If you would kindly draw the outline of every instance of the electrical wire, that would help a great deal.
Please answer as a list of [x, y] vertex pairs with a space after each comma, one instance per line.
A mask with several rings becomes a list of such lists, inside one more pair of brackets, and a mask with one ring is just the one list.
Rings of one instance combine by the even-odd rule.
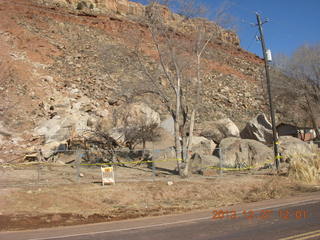
[[248, 52], [252, 46], [254, 42], [255, 39], [256, 41], [256, 37], [258, 33], [258, 31], [256, 31], [251, 41], [248, 45], [246, 49]]

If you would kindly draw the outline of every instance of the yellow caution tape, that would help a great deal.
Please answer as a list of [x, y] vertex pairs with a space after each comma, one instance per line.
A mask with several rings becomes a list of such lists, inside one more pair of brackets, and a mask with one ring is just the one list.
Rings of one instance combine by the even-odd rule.
[[[108, 165], [110, 166], [114, 165], [129, 164], [148, 163], [157, 162], [176, 161], [182, 161], [182, 159], [173, 158], [173, 159], [154, 160], [154, 161], [151, 160], [135, 161], [120, 162], [114, 163], [107, 163], [85, 164], [78, 164], [81, 166], [91, 166], [89, 165], [102, 166]], [[30, 166], [37, 165], [42, 166], [40, 165], [55, 166], [72, 166], [76, 165], [74, 164], [63, 165], [59, 164], [44, 162], [27, 162], [29, 163], [25, 163], [9, 164], [11, 163], [1, 164], [0, 166], [9, 166], [13, 167], [26, 166]]]
[[[112, 166], [126, 164], [130, 164], [147, 163], [158, 162], [177, 161], [182, 161], [182, 159], [173, 158], [171, 159], [156, 160], [132, 161], [113, 163], [101, 163], [89, 164], [84, 163], [78, 165], [82, 166]], [[11, 166], [13, 167], [38, 165], [41, 166], [41, 165], [54, 166], [64, 167], [69, 166], [74, 166], [74, 164], [72, 165], [63, 165], [51, 163], [41, 162], [33, 162], [29, 163], [11, 164], [3, 164], [3, 166]], [[221, 168], [217, 166], [211, 166], [206, 168], [217, 169], [227, 171], [234, 171], [249, 170], [255, 168], [254, 166], [250, 166], [243, 168], [239, 168], [225, 167]], [[263, 164], [271, 163], [274, 161], [270, 160], [266, 162]]]
[[[241, 171], [248, 170], [256, 168], [260, 167], [259, 166], [253, 167], [255, 166], [250, 166], [243, 168], [239, 168], [225, 167], [221, 167], [221, 168], [217, 166], [211, 166], [213, 167], [208, 167], [206, 168], [215, 169], [227, 171]], [[269, 160], [267, 161], [262, 164], [261, 165], [261, 166], [266, 164], [270, 164], [273, 163], [273, 160]]]
[[[123, 162], [111, 163], [94, 163], [96, 164], [84, 163], [78, 165], [80, 166], [112, 166], [126, 164], [133, 164], [158, 162], [177, 161], [182, 161], [182, 159], [174, 158], [170, 159], [154, 160], [132, 161]], [[64, 167], [69, 166], [73, 166], [76, 164], [65, 165], [43, 162], [27, 162], [29, 163], [9, 164], [2, 164], [2, 166], [10, 166], [14, 167], [25, 166], [31, 166], [36, 165], [40, 166], [42, 165], [53, 166]], [[223, 167], [221, 168], [217, 166], [209, 166], [211, 167], [206, 167], [206, 169], [216, 169], [226, 171], [236, 171], [249, 170], [255, 168], [259, 167], [258, 166], [254, 167], [255, 166], [250, 166], [242, 168], [228, 167]], [[269, 160], [262, 164], [260, 165], [270, 164], [274, 162], [271, 160]], [[278, 156], [278, 158], [282, 158], [282, 156]]]
[[235, 168], [227, 167], [229, 168], [222, 167], [222, 168], [215, 166], [211, 166], [213, 167], [206, 167], [210, 169], [215, 169], [227, 171], [236, 171], [249, 170], [253, 168], [255, 167], [251, 166], [246, 168]]
[[81, 164], [79, 165], [85, 166], [96, 165], [96, 166], [113, 165], [130, 164], [147, 163], [158, 162], [175, 161], [180, 161], [178, 160], [182, 161], [182, 159], [177, 159], [173, 158], [175, 159], [169, 159], [157, 160], [151, 161], [153, 160], [136, 161], [121, 162], [115, 163], [104, 163], [88, 164]]

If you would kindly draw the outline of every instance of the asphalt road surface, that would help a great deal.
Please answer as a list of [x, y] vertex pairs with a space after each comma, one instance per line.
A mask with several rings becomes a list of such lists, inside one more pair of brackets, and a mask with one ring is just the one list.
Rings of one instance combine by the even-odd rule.
[[320, 193], [314, 193], [293, 198], [278, 200], [272, 200], [255, 203], [239, 205], [221, 209], [213, 209], [185, 214], [140, 219], [107, 223], [92, 224], [88, 225], [56, 228], [29, 231], [9, 232], [0, 233], [0, 240], [113, 240], [184, 240], [188, 239], [193, 240], [211, 240], [215, 239], [222, 240], [262, 239], [270, 240], [274, 239], [289, 240], [299, 240], [320, 239]]

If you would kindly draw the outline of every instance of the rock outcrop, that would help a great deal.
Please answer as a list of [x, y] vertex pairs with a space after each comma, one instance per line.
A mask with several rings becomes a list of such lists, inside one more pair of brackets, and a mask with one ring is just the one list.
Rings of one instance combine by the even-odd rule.
[[267, 164], [272, 163], [273, 156], [273, 152], [271, 148], [269, 148], [265, 145], [260, 142], [253, 140], [248, 139], [230, 138], [226, 138], [221, 141], [219, 146], [220, 150], [220, 157], [222, 160], [224, 166], [244, 168], [249, 167], [261, 167]]
[[199, 173], [203, 172], [211, 167], [215, 166], [219, 166], [219, 158], [215, 156], [211, 155], [205, 155], [195, 154], [191, 157], [190, 162], [190, 168], [191, 173]]
[[150, 108], [147, 104], [143, 103], [134, 103], [124, 106], [116, 111], [114, 118], [115, 122], [115, 125], [117, 128], [135, 126], [139, 125], [148, 126], [153, 126], [151, 125], [159, 126], [161, 121], [160, 120], [160, 116], [157, 112]]
[[172, 117], [173, 116], [168, 116], [161, 122], [160, 127], [162, 128], [167, 132], [173, 136], [174, 136], [174, 121]]
[[139, 3], [134, 2], [126, 0], [97, 0], [93, 1], [89, 0], [53, 0], [53, 2], [58, 4], [62, 4], [78, 10], [92, 12], [91, 14], [95, 12], [110, 12], [119, 16], [129, 17], [133, 17], [141, 20], [147, 16], [152, 15], [155, 9], [160, 10], [163, 19], [166, 24], [176, 28], [178, 24], [181, 31], [185, 31], [190, 32], [193, 28], [193, 24], [200, 21], [202, 25], [206, 25], [208, 29], [217, 33], [219, 40], [222, 42], [231, 44], [235, 46], [240, 46], [240, 41], [236, 33], [232, 31], [224, 29], [212, 22], [202, 18], [191, 19], [191, 24], [185, 24], [182, 28], [181, 25], [185, 17], [179, 14], [174, 13], [167, 7], [156, 3], [146, 6]]
[[313, 146], [314, 145], [301, 141], [300, 139], [289, 136], [281, 136], [279, 139], [279, 152], [281, 153], [283, 162], [284, 161], [290, 161], [291, 159], [306, 156], [310, 156], [314, 155]]
[[240, 134], [241, 138], [248, 139], [252, 139], [267, 144], [272, 144], [273, 140], [272, 126], [270, 122], [269, 122], [264, 114], [259, 114], [253, 119], [249, 122], [247, 123], [246, 127], [242, 130]]
[[202, 130], [200, 134], [202, 136], [212, 140], [216, 143], [220, 143], [224, 138], [229, 137], [240, 137], [240, 133], [238, 128], [230, 119], [226, 118], [225, 119], [221, 119], [217, 121], [208, 121], [201, 124], [201, 128]]
[[193, 136], [192, 138], [191, 149], [190, 147], [192, 154], [196, 153], [200, 155], [212, 155], [216, 145], [213, 141], [206, 138], [205, 137]]

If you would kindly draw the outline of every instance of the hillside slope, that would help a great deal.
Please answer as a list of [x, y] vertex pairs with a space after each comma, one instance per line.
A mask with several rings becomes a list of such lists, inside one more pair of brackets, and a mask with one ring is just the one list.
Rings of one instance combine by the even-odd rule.
[[[131, 28], [143, 35], [146, 45], [145, 52], [152, 51], [152, 45], [148, 43], [150, 36], [146, 27], [141, 20], [146, 11], [146, 7], [136, 3], [112, 0], [96, 1], [87, 7], [79, 7], [78, 1], [13, 0], [0, 2], [0, 46], [2, 50], [0, 54], [0, 128], [8, 135], [0, 134], [0, 149], [3, 154], [1, 158], [6, 159], [14, 153], [18, 157], [20, 152], [25, 152], [26, 148], [41, 144], [44, 140], [33, 131], [45, 120], [69, 117], [83, 119], [88, 123], [100, 119], [111, 119], [113, 110], [122, 106], [125, 102], [117, 93], [122, 80], [135, 81], [135, 69], [130, 66], [130, 54], [133, 36], [128, 37], [128, 33], [132, 34]], [[210, 76], [204, 80], [203, 101], [197, 121], [213, 120], [228, 116], [241, 128], [250, 119], [260, 112], [267, 112], [262, 90], [263, 68], [262, 60], [255, 55], [240, 49], [238, 36], [232, 32], [224, 30], [210, 22], [220, 37], [211, 43], [205, 55], [210, 67]], [[179, 16], [164, 8], [164, 15], [169, 25], [175, 26], [175, 22]], [[150, 103], [153, 109], [165, 114], [159, 105]], [[181, 39], [186, 38], [185, 29], [181, 29]]]

